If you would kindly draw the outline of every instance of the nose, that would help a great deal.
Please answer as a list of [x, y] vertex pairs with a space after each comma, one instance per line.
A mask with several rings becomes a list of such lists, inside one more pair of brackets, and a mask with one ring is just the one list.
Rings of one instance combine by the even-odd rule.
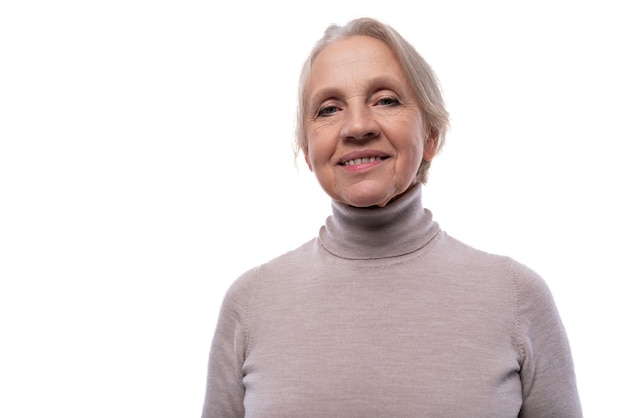
[[366, 105], [349, 108], [345, 115], [345, 119], [341, 130], [341, 137], [345, 140], [365, 140], [374, 138], [379, 136], [380, 132], [380, 127], [370, 109]]

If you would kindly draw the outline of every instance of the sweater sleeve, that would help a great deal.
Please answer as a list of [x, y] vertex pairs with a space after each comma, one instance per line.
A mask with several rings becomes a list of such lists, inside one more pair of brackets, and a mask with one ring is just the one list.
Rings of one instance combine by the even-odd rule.
[[526, 266], [512, 261], [510, 267], [516, 284], [517, 308], [517, 340], [521, 357], [520, 372], [522, 387], [523, 404], [519, 416], [521, 418], [574, 418], [583, 417], [578, 393], [572, 357], [566, 333], [550, 291], [544, 280]]
[[246, 319], [248, 295], [247, 281], [245, 275], [232, 284], [224, 298], [218, 319], [215, 333], [212, 342], [208, 365], [208, 376], [202, 418], [243, 418], [245, 414], [244, 407], [244, 398], [245, 392], [242, 368], [245, 357], [247, 338], [246, 331]]

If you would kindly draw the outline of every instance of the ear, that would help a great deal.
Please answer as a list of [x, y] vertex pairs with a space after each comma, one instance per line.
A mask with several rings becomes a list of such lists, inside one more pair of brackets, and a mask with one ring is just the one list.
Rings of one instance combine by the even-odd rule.
[[309, 147], [305, 147], [305, 149], [303, 149], [303, 152], [306, 163], [310, 171], [313, 171], [311, 162], [309, 157], [308, 148]]
[[438, 130], [431, 129], [428, 135], [424, 140], [423, 160], [430, 161], [435, 157], [437, 150], [439, 135]]

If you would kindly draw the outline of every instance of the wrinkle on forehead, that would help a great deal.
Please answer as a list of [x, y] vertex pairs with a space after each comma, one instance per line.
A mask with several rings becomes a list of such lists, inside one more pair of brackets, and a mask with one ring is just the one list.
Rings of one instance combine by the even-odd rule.
[[400, 94], [407, 96], [413, 95], [400, 64], [390, 48], [383, 42], [377, 39], [365, 36], [354, 36], [331, 44], [321, 51], [312, 63], [310, 75], [305, 91], [306, 103], [307, 108], [314, 106], [327, 98], [348, 97], [371, 94], [377, 89], [389, 88]]

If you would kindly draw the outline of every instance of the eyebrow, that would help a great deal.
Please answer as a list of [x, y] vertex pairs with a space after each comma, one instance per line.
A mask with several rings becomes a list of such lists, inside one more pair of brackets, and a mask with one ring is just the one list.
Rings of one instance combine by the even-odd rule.
[[314, 107], [314, 104], [323, 102], [326, 99], [339, 97], [341, 94], [341, 89], [334, 87], [325, 87], [315, 91], [315, 93], [309, 97], [309, 99], [304, 103], [308, 106]]
[[[365, 84], [367, 87], [367, 93], [368, 95], [382, 88], [388, 88], [395, 91], [399, 94], [400, 93], [411, 94], [411, 89], [407, 82], [403, 80], [399, 80], [395, 77], [383, 76], [376, 76], [366, 80]], [[335, 98], [342, 95], [342, 89], [334, 86], [327, 87], [322, 87], [314, 92], [305, 103], [308, 107], [315, 103], [320, 103], [329, 98]]]

